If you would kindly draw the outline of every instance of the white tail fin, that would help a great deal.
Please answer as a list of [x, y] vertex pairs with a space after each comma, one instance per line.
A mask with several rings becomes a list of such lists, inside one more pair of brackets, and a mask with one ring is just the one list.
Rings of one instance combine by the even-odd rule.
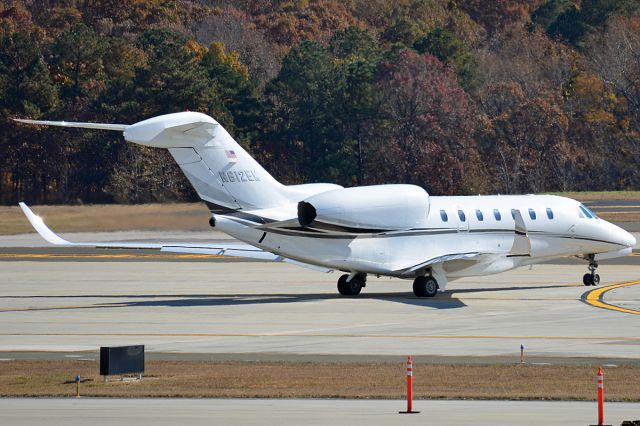
[[15, 120], [23, 123], [123, 131], [126, 140], [141, 145], [168, 149], [201, 198], [216, 212], [241, 209], [246, 210], [275, 207], [289, 202], [287, 188], [278, 182], [243, 149], [218, 122], [205, 114], [194, 112], [182, 112], [159, 116], [130, 125], [116, 124], [83, 123], [25, 120]]

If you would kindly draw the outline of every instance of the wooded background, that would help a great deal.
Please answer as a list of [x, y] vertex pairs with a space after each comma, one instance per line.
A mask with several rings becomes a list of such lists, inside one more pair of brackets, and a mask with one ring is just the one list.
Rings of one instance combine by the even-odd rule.
[[344, 0], [237, 1], [171, 0], [5, 0], [0, 3], [0, 203], [79, 203], [112, 202], [131, 203], [196, 199], [195, 194], [167, 152], [128, 144], [115, 132], [23, 126], [10, 121], [12, 117], [130, 124], [156, 115], [187, 110], [205, 112], [216, 119], [277, 178], [286, 184], [327, 181], [347, 186], [386, 183], [410, 183], [423, 186], [430, 194], [518, 193], [573, 190], [620, 190], [640, 188], [640, 2], [636, 0]]

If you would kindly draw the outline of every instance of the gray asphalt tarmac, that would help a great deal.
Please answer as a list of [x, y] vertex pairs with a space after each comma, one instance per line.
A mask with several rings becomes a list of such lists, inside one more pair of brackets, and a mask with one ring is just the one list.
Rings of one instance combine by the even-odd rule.
[[0, 304], [0, 352], [54, 351], [94, 351], [101, 346], [143, 343], [149, 352], [201, 354], [244, 354], [405, 356], [512, 357], [518, 355], [520, 344], [525, 344], [528, 355], [536, 357], [640, 359], [640, 271], [636, 265], [601, 265], [602, 286], [624, 284], [588, 300], [588, 288], [578, 283], [585, 270], [584, 265], [541, 265], [493, 276], [468, 278], [451, 283], [449, 291], [432, 299], [417, 299], [412, 295], [410, 281], [372, 277], [360, 297], [340, 297], [335, 290], [336, 274], [323, 274], [283, 263], [100, 262], [5, 261], [1, 263]]
[[[88, 425], [134, 424], [142, 426], [151, 425], [209, 425], [213, 424], [264, 425], [352, 425], [365, 424], [370, 426], [395, 424], [408, 425], [447, 425], [451, 426], [477, 424], [482, 425], [588, 425], [597, 423], [596, 402], [458, 401], [414, 401], [414, 408], [419, 414], [397, 414], [407, 406], [402, 400], [270, 400], [243, 399], [239, 400], [219, 399], [79, 399], [0, 399], [0, 423], [9, 425], [60, 425], [79, 424]], [[619, 425], [622, 421], [640, 419], [640, 404], [622, 403], [607, 403], [605, 407], [606, 424]]]
[[[0, 351], [7, 351], [6, 358], [28, 358], [41, 351], [75, 356], [76, 351], [94, 351], [103, 344], [145, 343], [150, 353], [160, 357], [232, 357], [242, 354], [261, 359], [295, 359], [299, 357], [332, 360], [363, 356], [386, 361], [407, 353], [448, 362], [465, 362], [471, 359], [510, 362], [518, 353], [519, 345], [525, 342], [531, 361], [583, 363], [598, 357], [616, 363], [639, 359], [640, 296], [634, 283], [596, 295], [588, 302], [588, 289], [579, 284], [586, 264], [576, 259], [555, 260], [549, 264], [493, 276], [463, 279], [450, 284], [450, 291], [431, 300], [413, 298], [408, 281], [371, 278], [361, 297], [351, 299], [337, 296], [335, 288], [336, 275], [325, 275], [291, 266], [212, 256], [171, 254], [140, 250], [108, 250], [52, 247], [35, 234], [0, 236]], [[79, 233], [62, 235], [72, 241], [101, 241], [234, 242], [229, 236], [213, 230], [206, 232], [151, 232]], [[640, 252], [632, 256], [604, 261], [599, 271], [604, 285], [632, 282], [640, 278]], [[599, 211], [638, 210], [638, 202], [618, 200], [589, 203]]]

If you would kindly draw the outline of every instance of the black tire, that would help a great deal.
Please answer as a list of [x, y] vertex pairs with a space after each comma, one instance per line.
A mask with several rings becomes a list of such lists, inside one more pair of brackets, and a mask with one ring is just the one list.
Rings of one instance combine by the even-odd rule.
[[584, 274], [583, 279], [583, 283], [585, 286], [589, 286], [593, 285], [592, 280], [592, 278], [591, 274], [587, 273], [588, 274]]
[[339, 279], [337, 283], [337, 287], [340, 294], [346, 296], [355, 296], [359, 294], [364, 284], [362, 280], [359, 276], [355, 276], [350, 282], [346, 282], [349, 276], [348, 274], [343, 274]]
[[436, 296], [439, 288], [437, 281], [432, 277], [418, 277], [414, 280], [413, 287], [413, 292], [416, 297], [432, 297]]
[[600, 276], [598, 274], [594, 274], [592, 278], [592, 286], [596, 286], [600, 284]]

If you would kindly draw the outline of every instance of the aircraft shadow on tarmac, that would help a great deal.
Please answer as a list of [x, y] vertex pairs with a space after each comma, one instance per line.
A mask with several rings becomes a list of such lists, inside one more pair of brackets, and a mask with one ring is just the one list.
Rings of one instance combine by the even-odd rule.
[[[87, 295], [7, 296], [1, 296], [0, 298], [14, 298], [91, 299], [99, 298], [112, 299], [128, 299], [130, 300], [100, 303], [76, 307], [78, 309], [135, 307], [167, 307], [172, 308], [214, 306], [230, 306], [299, 303], [348, 299], [361, 300], [377, 300], [400, 303], [434, 309], [453, 309], [462, 308], [468, 306], [456, 295], [463, 294], [506, 292], [569, 287], [566, 285], [530, 286], [456, 289], [440, 294], [433, 298], [417, 298], [410, 292], [363, 293], [355, 297], [347, 297], [329, 293], [300, 294], [292, 293], [252, 294], [163, 294], [117, 295], [101, 294]], [[33, 310], [55, 310], [60, 308], [56, 307], [48, 308], [44, 307]], [[532, 300], [529, 295], [526, 300]]]
[[[112, 307], [186, 307], [255, 305], [312, 302], [344, 299], [346, 297], [332, 294], [319, 293], [317, 294], [253, 294], [231, 295], [208, 295], [201, 297], [185, 297], [177, 299], [131, 301], [127, 302], [106, 303], [102, 305]], [[460, 299], [448, 297], [438, 297], [431, 299], [418, 299], [411, 293], [370, 293], [366, 295], [362, 294], [352, 299], [381, 300], [437, 309], [450, 309], [461, 308], [466, 306]]]
[[[252, 305], [286, 303], [299, 303], [342, 299], [346, 297], [335, 294], [320, 293], [316, 294], [253, 294], [223, 295], [203, 295], [195, 297], [186, 295], [178, 299], [148, 300], [110, 303], [104, 304], [113, 307], [157, 307], [161, 306], [170, 307], [219, 306]], [[507, 287], [462, 289], [440, 294], [434, 298], [416, 298], [411, 292], [399, 293], [364, 293], [352, 299], [360, 299], [380, 300], [436, 309], [451, 309], [462, 308], [468, 306], [454, 295], [461, 293], [478, 293], [557, 288], [566, 287], [565, 285], [546, 286]]]

